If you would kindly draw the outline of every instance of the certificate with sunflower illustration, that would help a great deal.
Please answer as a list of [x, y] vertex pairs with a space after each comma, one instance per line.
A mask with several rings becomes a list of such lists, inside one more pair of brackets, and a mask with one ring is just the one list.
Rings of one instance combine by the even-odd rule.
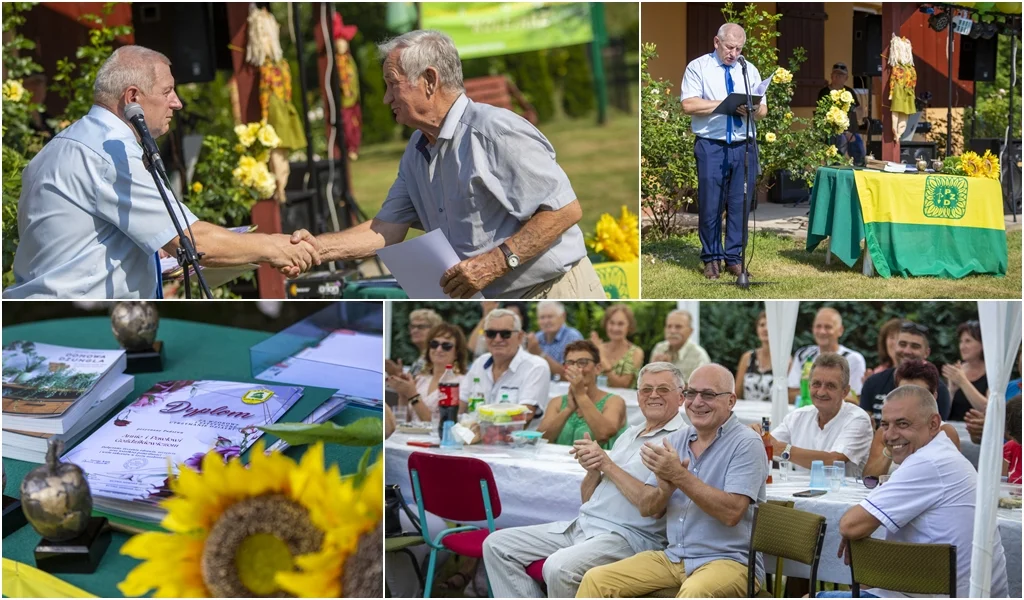
[[169, 494], [170, 479], [181, 468], [202, 469], [204, 459], [227, 461], [241, 456], [264, 433], [257, 427], [277, 422], [303, 395], [303, 387], [204, 380], [176, 380], [157, 383], [61, 459], [79, 465], [86, 473], [96, 506], [111, 513], [141, 520], [159, 520], [162, 514], [156, 503]]

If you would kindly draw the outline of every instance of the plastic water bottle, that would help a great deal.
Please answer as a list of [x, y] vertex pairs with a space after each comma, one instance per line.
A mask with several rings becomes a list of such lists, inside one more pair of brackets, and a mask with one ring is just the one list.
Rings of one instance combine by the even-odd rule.
[[479, 378], [474, 378], [470, 390], [468, 402], [468, 413], [475, 413], [479, 406], [486, 403], [484, 392]]
[[454, 373], [452, 365], [447, 365], [445, 372], [440, 379], [438, 383], [438, 389], [440, 397], [438, 403], [440, 420], [438, 432], [439, 438], [443, 439], [444, 426], [446, 422], [450, 421], [454, 423], [458, 421], [458, 414], [460, 397], [459, 390], [459, 377]]
[[809, 382], [810, 374], [813, 364], [813, 360], [809, 359], [804, 362], [802, 368], [800, 386], [800, 397], [797, 399], [796, 408], [812, 405], [809, 387]]

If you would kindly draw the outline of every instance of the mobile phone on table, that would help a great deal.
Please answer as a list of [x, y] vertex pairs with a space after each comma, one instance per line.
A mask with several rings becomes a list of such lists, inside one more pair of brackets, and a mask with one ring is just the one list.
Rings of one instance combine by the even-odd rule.
[[806, 491], [797, 492], [792, 495], [795, 497], [804, 498], [808, 498], [822, 496], [828, 492], [825, 490], [804, 490]]
[[412, 446], [426, 448], [435, 448], [440, 447], [439, 442], [425, 441], [407, 441], [407, 445]]

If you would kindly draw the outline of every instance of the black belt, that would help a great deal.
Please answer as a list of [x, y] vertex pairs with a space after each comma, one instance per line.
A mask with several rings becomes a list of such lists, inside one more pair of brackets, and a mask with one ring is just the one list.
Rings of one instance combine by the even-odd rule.
[[730, 147], [734, 147], [747, 144], [745, 140], [742, 140], [734, 142], [727, 142], [723, 140], [719, 140], [715, 139], [707, 138], [700, 136], [696, 136], [698, 140], [702, 140], [721, 145]]

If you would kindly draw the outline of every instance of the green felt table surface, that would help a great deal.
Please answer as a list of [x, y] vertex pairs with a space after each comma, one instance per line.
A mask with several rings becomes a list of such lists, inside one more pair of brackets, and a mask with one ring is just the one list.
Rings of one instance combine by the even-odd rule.
[[[162, 318], [157, 338], [164, 343], [164, 372], [136, 374], [134, 392], [121, 403], [127, 405], [159, 380], [200, 379], [252, 382], [249, 354], [250, 347], [271, 337], [270, 333]], [[118, 345], [111, 331], [110, 320], [104, 317], [51, 320], [5, 327], [2, 331], [3, 344], [22, 339], [43, 343], [98, 349], [117, 349]], [[139, 561], [120, 554], [119, 549], [130, 536], [114, 531], [111, 543], [94, 574], [57, 574], [62, 579], [100, 597], [122, 596], [116, 586]], [[3, 557], [35, 566], [33, 550], [41, 538], [29, 525], [3, 538]], [[314, 408], [332, 395], [334, 390], [306, 386], [303, 398], [282, 418], [280, 422], [300, 421]], [[325, 447], [325, 459], [332, 464], [338, 464], [343, 474], [354, 473], [365, 448], [339, 446], [332, 444]], [[3, 457], [3, 464], [8, 480], [4, 493], [17, 498], [21, 480], [36, 464]], [[348, 407], [331, 420], [344, 425], [366, 416], [381, 416], [379, 411]], [[301, 457], [304, 447], [292, 447], [285, 453], [295, 458]], [[266, 433], [262, 438], [268, 445], [277, 438]], [[374, 450], [375, 455], [381, 451], [379, 444]]]
[[821, 167], [817, 170], [810, 200], [810, 210], [806, 250], [813, 251], [823, 239], [830, 238], [830, 251], [848, 266], [854, 266], [861, 253], [861, 243], [864, 239], [864, 224], [853, 169]]

